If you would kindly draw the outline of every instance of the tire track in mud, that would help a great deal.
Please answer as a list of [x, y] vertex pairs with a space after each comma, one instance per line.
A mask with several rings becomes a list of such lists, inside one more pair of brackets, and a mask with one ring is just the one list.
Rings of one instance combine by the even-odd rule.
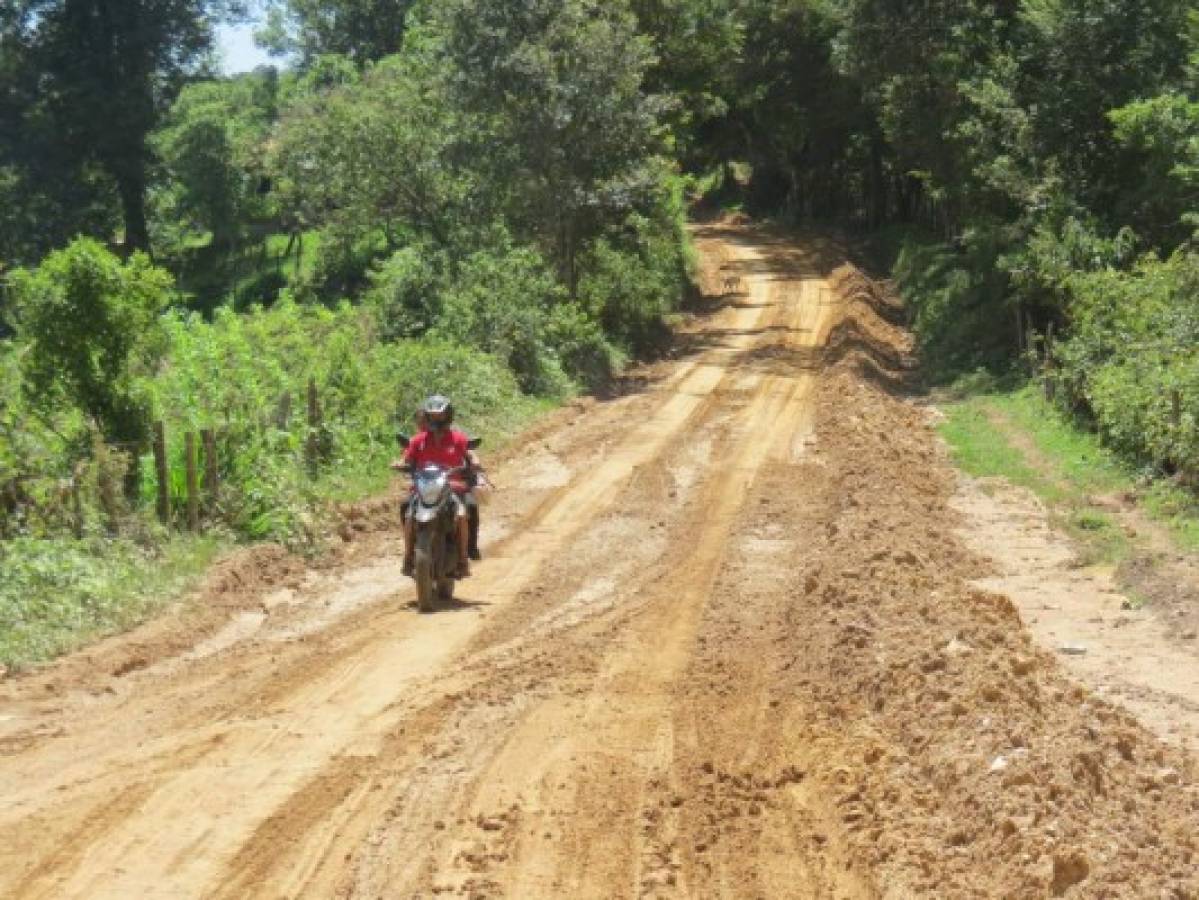
[[[486, 638], [475, 647], [474, 654], [494, 658], [501, 663], [502, 678], [498, 679], [482, 659], [477, 663], [478, 675], [484, 684], [491, 682], [482, 692], [486, 698], [514, 693], [509, 683], [518, 673], [537, 668], [546, 655], [544, 649], [527, 659], [528, 649], [580, 623], [574, 618], [563, 619], [560, 593], [554, 590], [555, 608], [550, 615], [523, 622], [523, 627], [514, 631], [515, 638], [498, 643]], [[685, 443], [680, 435], [686, 435], [718, 415], [721, 400], [739, 392], [722, 386], [728, 375], [725, 371], [717, 388], [697, 398], [701, 401], [679, 434], [658, 434], [649, 454], [642, 454], [642, 462], [632, 464], [618, 457], [615, 461], [625, 480], [631, 477], [635, 483], [645, 473], [661, 469], [661, 458], [669, 445]], [[740, 328], [733, 333], [730, 345], [717, 349], [720, 354], [730, 356], [730, 363], [721, 369], [730, 368], [739, 361], [741, 354], [752, 351], [760, 342], [757, 338], [758, 332], [771, 336], [776, 329], [787, 327], [788, 318], [794, 316], [794, 311], [769, 301], [767, 285], [751, 290], [751, 303], [769, 312], [769, 325], [761, 322], [753, 329]], [[391, 822], [390, 830], [405, 834], [405, 843], [432, 841], [436, 838], [435, 822], [423, 814], [418, 821]], [[267, 859], [264, 853], [248, 852], [242, 855], [247, 866], [233, 883], [237, 886], [267, 879], [261, 864]], [[450, 805], [449, 799], [426, 793], [419, 797], [409, 797], [402, 805], [411, 810], [443, 810]], [[540, 551], [545, 560], [537, 568], [539, 572], [568, 542], [561, 533], [563, 525], [558, 533], [552, 534]], [[424, 861], [403, 874], [391, 873], [386, 881], [394, 893], [396, 881], [409, 883], [430, 866]], [[369, 822], [381, 815], [378, 795], [367, 799], [375, 807], [368, 813], [361, 809], [357, 818]], [[582, 619], [608, 611], [611, 607], [592, 602], [579, 611]], [[597, 573], [593, 568], [577, 573], [581, 582], [594, 584]], [[455, 743], [450, 765], [462, 767], [462, 747]], [[424, 782], [438, 782], [436, 771], [430, 771], [427, 766], [419, 775]], [[562, 679], [566, 673], [555, 663], [550, 665], [555, 679]], [[628, 572], [620, 572], [610, 583], [620, 582], [623, 590]], [[782, 407], [777, 403], [766, 419], [776, 418]], [[460, 696], [470, 690], [458, 683], [453, 692]], [[309, 883], [306, 889], [311, 892], [318, 882], [327, 890], [329, 886], [320, 881]], [[442, 777], [447, 784], [455, 779], [447, 771]], [[565, 583], [551, 573], [550, 584]], [[674, 384], [686, 386], [688, 379], [673, 379]], [[353, 847], [355, 841], [340, 841], [339, 846]], [[273, 864], [275, 869], [285, 871], [289, 866]], [[237, 890], [226, 892], [225, 896], [237, 896]], [[487, 631], [495, 631], [498, 623], [492, 623]], [[468, 856], [474, 855], [468, 847], [463, 852]], [[527, 614], [519, 611], [516, 616], [524, 619]], [[521, 684], [517, 689], [528, 689], [529, 684]], [[483, 766], [481, 759], [470, 768]], [[637, 441], [644, 446], [647, 442], [638, 436]], [[574, 604], [569, 601], [564, 605], [568, 609]], [[468, 879], [466, 883], [475, 884], [477, 880]], [[619, 496], [610, 490], [613, 499]], [[330, 855], [336, 861], [337, 852]]]
[[[390, 833], [432, 848], [420, 865], [396, 864], [403, 847], [385, 841], [344, 891], [348, 895], [424, 896], [428, 893], [458, 892], [475, 896], [652, 896], [657, 886], [681, 885], [652, 800], [669, 777], [672, 736], [668, 726], [675, 683], [690, 657], [699, 614], [722, 563], [731, 525], [764, 464], [792, 458], [811, 424], [805, 415], [814, 376], [750, 372], [724, 401], [740, 409], [711, 409], [707, 421], [723, 419], [717, 457], [736, 462], [709, 475], [671, 530], [686, 538], [641, 578], [621, 587], [636, 598], [597, 636], [574, 635], [580, 648], [598, 657], [576, 690], [559, 690], [510, 716], [500, 749], [454, 760], [471, 774], [469, 786], [457, 785], [443, 796], [405, 796], [395, 805], [400, 817], [387, 826]], [[820, 346], [827, 333], [831, 315], [815, 277], [789, 303], [775, 302], [786, 314], [766, 329], [773, 338], [741, 354], [770, 356], [790, 349]], [[450, 834], [425, 833], [429, 823], [414, 821], [411, 810], [439, 808], [444, 818], [435, 823]], [[638, 500], [651, 507], [667, 497], [651, 495]]]
[[[621, 633], [620, 648], [607, 660], [589, 696], [579, 702], [582, 721], [567, 729], [567, 721], [576, 713], [568, 707], [558, 709], [559, 727], [543, 719], [529, 724], [481, 781], [485, 792], [474, 801], [479, 810], [504, 807], [496, 792], [525, 793], [503, 776], [521, 759], [544, 759], [548, 750], [544, 735], [569, 731], [574, 739], [555, 741], [552, 750], [556, 763], [523, 783], [543, 795], [542, 806], [553, 800], [548, 785], [573, 785], [572, 812], [560, 841], [535, 843], [525, 853], [516, 853], [507, 869], [515, 876], [501, 881], [503, 895], [518, 896], [561, 890], [572, 896], [606, 897], [637, 891], [645, 896], [667, 886], [688, 887], [679, 881], [678, 860], [661, 812], [649, 801], [657, 789], [670, 783], [674, 733], [668, 724], [676, 685], [692, 653], [702, 607], [708, 600], [738, 513], [753, 482], [768, 459], [786, 453], [803, 421], [793, 413], [803, 408], [811, 389], [810, 378], [762, 377], [748, 406], [730, 423], [730, 438], [717, 456], [730, 461], [711, 477], [694, 510], [686, 550], [667, 563], [668, 569], [650, 589], [653, 593], [643, 617]], [[800, 301], [790, 328], [811, 327], [810, 306]], [[551, 876], [548, 882], [536, 880], [538, 872]], [[785, 350], [792, 342], [785, 340], [778, 347]], [[535, 821], [531, 832], [543, 825]]]

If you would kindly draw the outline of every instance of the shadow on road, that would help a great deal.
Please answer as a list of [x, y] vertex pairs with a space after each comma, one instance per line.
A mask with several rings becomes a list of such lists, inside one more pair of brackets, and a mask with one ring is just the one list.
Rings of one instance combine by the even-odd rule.
[[[491, 606], [491, 601], [479, 601], [456, 597], [449, 601], [438, 600], [428, 614], [459, 612], [463, 611]], [[406, 603], [406, 607], [414, 611], [418, 611], [417, 601], [414, 597]]]

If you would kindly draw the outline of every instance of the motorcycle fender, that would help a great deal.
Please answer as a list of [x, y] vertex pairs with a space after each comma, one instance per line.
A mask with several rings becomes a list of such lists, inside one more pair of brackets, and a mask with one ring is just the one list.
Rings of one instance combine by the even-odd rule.
[[437, 508], [431, 508], [422, 505], [417, 508], [414, 519], [417, 523], [424, 524], [431, 522], [436, 518], [439, 512]]

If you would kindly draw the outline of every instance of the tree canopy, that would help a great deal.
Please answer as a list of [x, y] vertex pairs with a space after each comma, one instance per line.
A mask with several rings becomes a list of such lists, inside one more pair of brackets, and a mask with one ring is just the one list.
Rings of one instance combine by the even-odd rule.
[[[202, 70], [212, 43], [211, 18], [229, 9], [226, 0], [19, 0], [0, 22], [0, 44], [5, 50], [0, 68], [6, 102], [0, 115], [17, 136], [0, 144], [0, 172], [7, 168], [24, 184], [48, 174], [55, 181], [65, 181], [84, 196], [109, 189], [118, 197], [126, 245], [132, 249], [149, 249], [149, 232], [145, 209], [150, 153], [147, 139], [186, 78]], [[56, 205], [74, 221], [78, 216], [70, 197]]]

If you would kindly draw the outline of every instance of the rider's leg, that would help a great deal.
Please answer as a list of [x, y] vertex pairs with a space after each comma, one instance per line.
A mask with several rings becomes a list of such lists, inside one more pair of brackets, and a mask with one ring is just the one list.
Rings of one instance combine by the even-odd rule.
[[459, 500], [456, 518], [456, 530], [457, 534], [456, 541], [459, 559], [459, 577], [467, 577], [471, 574], [468, 554], [469, 536], [469, 523], [465, 505]]
[[468, 493], [465, 497], [467, 507], [469, 527], [469, 534], [468, 555], [471, 560], [480, 560], [481, 556], [478, 545], [480, 518], [479, 506], [472, 494]]
[[410, 509], [406, 502], [402, 515], [404, 522], [403, 535], [405, 548], [402, 571], [402, 575], [411, 576], [414, 571], [414, 522]]

